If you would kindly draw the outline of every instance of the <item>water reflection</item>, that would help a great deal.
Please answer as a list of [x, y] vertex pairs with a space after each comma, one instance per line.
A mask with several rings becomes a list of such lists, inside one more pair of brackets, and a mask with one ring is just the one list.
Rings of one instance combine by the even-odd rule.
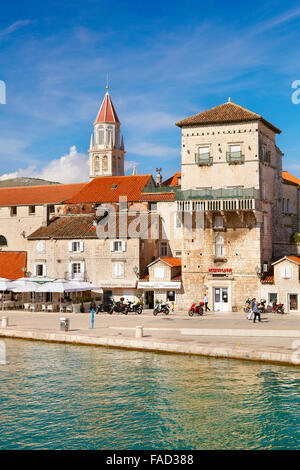
[[247, 362], [138, 352], [13, 340], [5, 340], [8, 363], [0, 367], [0, 449], [222, 449], [290, 449], [299, 447], [299, 371], [295, 368]]

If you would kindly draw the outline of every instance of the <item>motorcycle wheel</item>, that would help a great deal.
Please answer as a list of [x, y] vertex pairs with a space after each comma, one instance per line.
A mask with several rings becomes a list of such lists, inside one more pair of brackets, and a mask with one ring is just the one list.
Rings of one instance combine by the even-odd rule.
[[169, 313], [169, 309], [166, 309], [164, 313], [166, 314], [164, 315], [168, 315]]
[[158, 311], [154, 309], [153, 314], [155, 317], [156, 315], [157, 317]]
[[202, 316], [204, 312], [205, 311], [201, 310], [197, 313], [201, 316]]
[[112, 315], [113, 311], [112, 309], [107, 312], [111, 315]]
[[136, 310], [137, 314], [141, 314], [142, 312], [142, 308], [141, 307]]
[[248, 307], [244, 307], [244, 311], [245, 313], [249, 313], [250, 312], [250, 308]]
[[189, 310], [188, 314], [191, 318], [194, 314], [193, 310]]

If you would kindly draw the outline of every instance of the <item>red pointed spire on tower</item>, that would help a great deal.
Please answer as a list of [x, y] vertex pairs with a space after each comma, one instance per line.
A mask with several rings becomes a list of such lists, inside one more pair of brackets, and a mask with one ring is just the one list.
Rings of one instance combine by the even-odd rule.
[[104, 98], [97, 116], [95, 123], [120, 123], [117, 114], [113, 105], [109, 94], [107, 90]]

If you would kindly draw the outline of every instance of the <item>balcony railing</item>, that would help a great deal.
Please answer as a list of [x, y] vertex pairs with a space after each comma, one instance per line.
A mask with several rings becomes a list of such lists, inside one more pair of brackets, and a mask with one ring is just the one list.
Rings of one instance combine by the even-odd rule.
[[183, 191], [179, 190], [175, 190], [175, 200], [192, 200], [194, 199], [201, 200], [230, 199], [232, 198], [237, 199], [241, 198], [244, 199], [248, 199], [259, 198], [259, 190], [252, 188], [221, 188], [219, 189], [203, 189], [187, 190]]
[[212, 157], [211, 157], [209, 152], [207, 153], [195, 153], [195, 163], [200, 166], [205, 165], [211, 165], [212, 163]]
[[230, 152], [226, 152], [226, 159], [228, 163], [233, 164], [238, 164], [243, 162], [244, 158], [241, 151], [232, 152], [228, 151]]

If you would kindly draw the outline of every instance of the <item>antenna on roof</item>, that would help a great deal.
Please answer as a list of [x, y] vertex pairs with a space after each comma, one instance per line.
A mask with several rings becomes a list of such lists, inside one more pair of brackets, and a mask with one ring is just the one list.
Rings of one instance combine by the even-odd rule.
[[108, 81], [108, 74], [107, 72], [107, 77], [106, 86], [106, 90], [110, 89], [109, 88]]

